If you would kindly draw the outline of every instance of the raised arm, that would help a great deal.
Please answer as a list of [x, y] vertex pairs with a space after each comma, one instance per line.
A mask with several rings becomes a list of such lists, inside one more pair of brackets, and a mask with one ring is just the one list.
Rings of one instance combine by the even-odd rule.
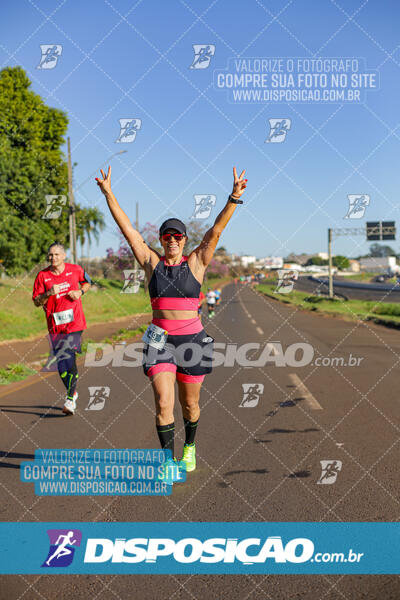
[[109, 166], [107, 175], [105, 175], [103, 170], [100, 169], [103, 179], [95, 178], [99, 187], [106, 198], [108, 206], [113, 217], [131, 248], [139, 264], [143, 267], [150, 265], [155, 266], [159, 260], [159, 256], [156, 251], [149, 247], [141, 235], [132, 225], [128, 217], [119, 205], [118, 202], [111, 189], [111, 166]]
[[[189, 263], [192, 270], [196, 274], [199, 279], [203, 276], [205, 270], [212, 258], [216, 248], [219, 239], [224, 229], [237, 208], [237, 204], [231, 201], [229, 197], [225, 206], [217, 217], [213, 226], [206, 233], [202, 241], [198, 247], [194, 249], [189, 257]], [[243, 179], [245, 172], [244, 169], [239, 177], [237, 175], [236, 167], [233, 167], [233, 175], [234, 179], [233, 183], [232, 198], [238, 200], [244, 192], [247, 184], [247, 179]]]

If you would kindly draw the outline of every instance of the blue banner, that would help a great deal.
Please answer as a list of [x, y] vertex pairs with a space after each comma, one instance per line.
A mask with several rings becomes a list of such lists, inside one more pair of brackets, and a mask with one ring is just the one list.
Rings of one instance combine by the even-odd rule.
[[11, 523], [0, 523], [0, 574], [166, 574], [275, 574], [398, 574], [400, 550], [399, 523], [375, 523], [245, 522], [180, 522], [172, 523], [138, 522], [94, 523], [84, 522], [62, 523]]
[[36, 495], [54, 496], [99, 495], [105, 496], [126, 495], [171, 495], [173, 483], [186, 481], [186, 465], [181, 461], [172, 461], [172, 450], [138, 449], [40, 449], [35, 451], [35, 461], [22, 461], [20, 465], [20, 481], [33, 483]]

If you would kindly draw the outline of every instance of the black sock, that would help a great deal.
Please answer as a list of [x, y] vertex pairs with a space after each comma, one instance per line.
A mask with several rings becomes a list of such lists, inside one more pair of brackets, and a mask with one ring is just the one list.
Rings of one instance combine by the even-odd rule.
[[185, 434], [185, 444], [193, 444], [194, 442], [195, 437], [198, 423], [199, 420], [192, 422], [184, 418]]
[[162, 449], [170, 449], [172, 453], [172, 458], [174, 458], [174, 437], [175, 425], [173, 421], [171, 424], [165, 425], [156, 425], [158, 435]]

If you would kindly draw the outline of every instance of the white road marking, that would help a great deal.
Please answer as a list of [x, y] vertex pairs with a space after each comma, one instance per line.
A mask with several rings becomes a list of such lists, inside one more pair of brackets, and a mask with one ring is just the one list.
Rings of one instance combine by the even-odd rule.
[[322, 410], [322, 406], [318, 402], [312, 394], [301, 380], [296, 374], [289, 374], [289, 378], [291, 379], [292, 383], [296, 385], [296, 387], [299, 391], [304, 399], [304, 404], [309, 408], [315, 410]]
[[[244, 305], [241, 297], [239, 295], [239, 300], [244, 311], [247, 316], [250, 320], [252, 324], [256, 325], [257, 322], [256, 321], [248, 311], [246, 307]], [[261, 327], [257, 326], [256, 329], [257, 332], [261, 335], [265, 334], [264, 333]]]

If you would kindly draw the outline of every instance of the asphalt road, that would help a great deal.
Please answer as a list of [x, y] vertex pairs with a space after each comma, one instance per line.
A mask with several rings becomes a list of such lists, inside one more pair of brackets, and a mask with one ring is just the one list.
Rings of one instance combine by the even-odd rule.
[[[285, 352], [293, 343], [309, 344], [315, 356], [307, 366], [278, 366], [271, 362], [264, 366], [219, 366], [204, 382], [201, 401], [202, 412], [196, 440], [198, 465], [185, 484], [175, 485], [171, 497], [37, 497], [31, 484], [19, 481], [19, 462], [32, 459], [36, 448], [158, 448], [154, 427], [152, 392], [141, 368], [117, 367], [80, 367], [79, 409], [74, 417], [62, 416], [63, 389], [56, 375], [32, 380], [0, 398], [1, 465], [0, 508], [2, 521], [380, 521], [394, 521], [399, 519], [398, 469], [400, 413], [397, 388], [400, 338], [397, 332], [368, 323], [348, 322], [300, 311], [261, 296], [246, 285], [225, 286], [222, 303], [212, 321], [204, 318], [205, 330], [219, 342], [242, 344], [273, 342]], [[400, 579], [393, 576], [198, 575], [62, 576], [8, 576], [0, 577], [0, 599], [76, 599], [99, 598], [141, 599], [274, 600], [394, 599], [400, 597]], [[111, 394], [102, 411], [86, 411], [89, 386], [108, 385]], [[334, 485], [318, 485], [322, 460], [343, 462]], [[243, 407], [243, 385], [252, 383], [265, 386], [256, 406]], [[183, 427], [180, 412], [176, 406], [177, 455], [183, 443]], [[332, 357], [347, 362], [351, 353], [358, 366], [340, 366]], [[325, 366], [317, 366], [314, 361], [324, 358]]]
[[[400, 297], [399, 288], [394, 289], [390, 286], [386, 284], [380, 284], [376, 283], [372, 285], [365, 284], [361, 284], [357, 282], [351, 282], [345, 278], [333, 278], [333, 285], [334, 293], [340, 294], [345, 296], [349, 299], [374, 301], [395, 303], [400, 302]], [[328, 293], [328, 279], [317, 275], [314, 279], [308, 276], [300, 276], [295, 285], [295, 289], [302, 291], [313, 293], [319, 292]], [[324, 284], [320, 280], [327, 282]], [[355, 286], [349, 287], [349, 284]]]

